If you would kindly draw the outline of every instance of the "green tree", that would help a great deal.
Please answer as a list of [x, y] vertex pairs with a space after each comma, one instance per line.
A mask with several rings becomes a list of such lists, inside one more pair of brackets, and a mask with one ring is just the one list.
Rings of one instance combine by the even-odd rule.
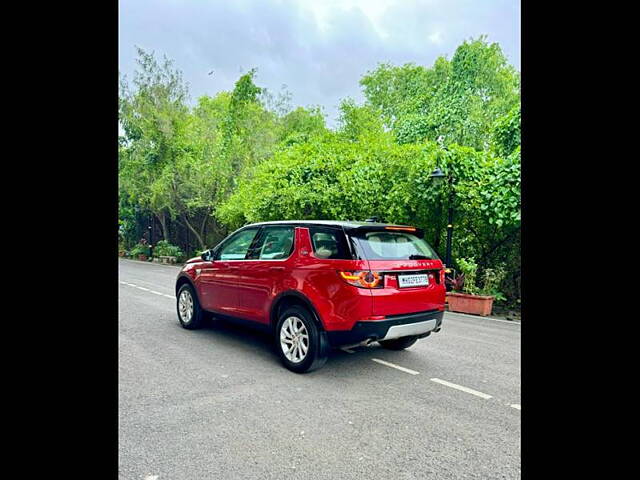
[[234, 189], [238, 176], [246, 169], [250, 169], [258, 162], [268, 157], [274, 148], [277, 138], [277, 119], [275, 114], [265, 109], [258, 99], [263, 89], [255, 85], [254, 80], [256, 70], [252, 69], [247, 73], [242, 75], [236, 83], [232, 92], [228, 112], [222, 124], [222, 155], [230, 165], [231, 173], [230, 178], [230, 187]]
[[[415, 104], [429, 93], [430, 88], [439, 83], [432, 78], [435, 71], [439, 72], [443, 62], [439, 59], [431, 70], [411, 63], [400, 66], [394, 66], [388, 63], [380, 64], [377, 69], [364, 75], [359, 83], [363, 88], [365, 96], [371, 105], [380, 111], [387, 127], [393, 127], [397, 120], [407, 114], [416, 111], [419, 106]], [[445, 68], [449, 66], [445, 59]]]
[[368, 103], [381, 110], [388, 126], [394, 130], [398, 143], [412, 143], [443, 138], [445, 143], [469, 146], [479, 150], [488, 150], [491, 140], [493, 123], [519, 103], [519, 74], [508, 64], [498, 43], [487, 44], [485, 36], [475, 40], [466, 41], [458, 47], [451, 61], [440, 56], [431, 68], [426, 68], [409, 64], [399, 67], [382, 64], [375, 70], [366, 74], [361, 81]]
[[493, 135], [492, 144], [495, 151], [499, 156], [509, 156], [514, 150], [520, 146], [521, 140], [521, 121], [520, 106], [519, 104], [506, 114], [498, 119], [495, 123], [492, 130]]
[[352, 141], [371, 139], [385, 134], [383, 123], [379, 111], [369, 105], [358, 106], [353, 99], [346, 99], [341, 102], [340, 106], [339, 127], [338, 132], [346, 139]]
[[170, 239], [167, 221], [169, 198], [165, 192], [155, 186], [162, 176], [164, 168], [174, 162], [179, 152], [179, 138], [188, 113], [186, 102], [188, 98], [188, 88], [179, 70], [174, 69], [172, 62], [165, 57], [161, 64], [153, 55], [138, 47], [138, 68], [133, 79], [133, 89], [125, 79], [121, 77], [119, 105], [119, 121], [124, 133], [121, 143], [119, 165], [120, 193], [155, 215], [161, 224], [164, 238]]
[[280, 120], [281, 128], [277, 140], [287, 146], [293, 145], [295, 143], [305, 142], [311, 140], [314, 136], [326, 134], [327, 130], [324, 116], [320, 107], [307, 108], [299, 107], [294, 110], [284, 115]]

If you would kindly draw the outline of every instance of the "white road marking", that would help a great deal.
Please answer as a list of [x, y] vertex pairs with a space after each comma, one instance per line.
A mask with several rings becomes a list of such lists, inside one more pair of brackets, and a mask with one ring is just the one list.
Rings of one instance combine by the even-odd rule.
[[417, 375], [420, 373], [419, 372], [388, 362], [376, 358], [372, 358], [373, 361], [383, 365], [385, 365], [413, 375]]
[[355, 353], [354, 351], [349, 349], [345, 347], [341, 348], [341, 350], [351, 354]]
[[513, 408], [518, 409], [516, 410], [521, 410], [521, 405], [519, 404], [511, 404], [510, 406]]
[[148, 475], [147, 477], [146, 475], [144, 480], [156, 480], [160, 477], [157, 475]]
[[137, 285], [122, 281], [118, 282], [125, 285], [128, 285], [138, 289], [152, 293], [158, 295], [163, 296], [170, 299], [175, 300], [175, 296], [166, 294], [143, 287]]
[[437, 383], [456, 389], [478, 396], [485, 399], [489, 399], [493, 397], [492, 396], [463, 386], [459, 385], [443, 380], [436, 378], [431, 378], [430, 380]]

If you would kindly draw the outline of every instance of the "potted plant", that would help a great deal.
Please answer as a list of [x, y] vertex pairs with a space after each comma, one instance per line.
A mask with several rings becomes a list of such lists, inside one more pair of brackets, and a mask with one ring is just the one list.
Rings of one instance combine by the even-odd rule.
[[462, 273], [454, 278], [447, 280], [453, 291], [447, 292], [446, 297], [450, 311], [486, 316], [491, 315], [494, 299], [503, 300], [504, 296], [497, 289], [504, 276], [504, 270], [501, 268], [490, 269], [486, 268], [483, 276], [484, 283], [481, 289], [476, 286], [476, 281], [477, 265], [472, 257], [471, 259], [459, 259], [458, 264]]

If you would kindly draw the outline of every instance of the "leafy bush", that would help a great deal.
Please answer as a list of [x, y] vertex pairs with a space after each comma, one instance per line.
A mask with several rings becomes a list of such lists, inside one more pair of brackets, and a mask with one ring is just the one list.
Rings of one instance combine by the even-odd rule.
[[463, 291], [468, 294], [479, 295], [481, 291], [480, 289], [476, 287], [476, 277], [478, 266], [474, 259], [475, 258], [464, 259], [466, 258], [459, 258], [457, 262], [462, 273], [460, 274], [464, 277], [463, 284]]
[[504, 295], [498, 290], [506, 275], [505, 269], [501, 266], [498, 266], [493, 268], [486, 268], [483, 275], [484, 283], [482, 289], [482, 294], [494, 296], [498, 300], [505, 300]]
[[497, 154], [505, 157], [510, 155], [521, 143], [521, 116], [520, 105], [518, 104], [508, 113], [501, 118], [497, 120], [493, 127], [493, 146]]
[[184, 253], [182, 251], [178, 246], [170, 244], [167, 240], [162, 240], [157, 242], [156, 246], [154, 248], [154, 256], [158, 257], [163, 256], [172, 256], [176, 257], [180, 261], [184, 257]]
[[144, 245], [139, 243], [134, 246], [134, 248], [130, 251], [130, 255], [134, 258], [137, 258], [139, 254], [140, 255], [146, 255], [148, 258], [150, 255], [150, 248], [148, 245]]
[[482, 277], [482, 287], [476, 286], [478, 266], [474, 258], [466, 259], [462, 258], [457, 261], [462, 273], [448, 282], [454, 292], [462, 292], [475, 295], [493, 296], [496, 300], [501, 301], [507, 300], [505, 296], [499, 289], [506, 276], [506, 271], [502, 265], [491, 268], [485, 268]]

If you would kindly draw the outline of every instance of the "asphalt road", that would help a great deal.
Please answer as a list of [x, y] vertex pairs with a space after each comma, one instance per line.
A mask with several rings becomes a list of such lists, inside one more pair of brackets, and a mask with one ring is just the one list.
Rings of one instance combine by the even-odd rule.
[[175, 310], [174, 283], [179, 268], [120, 259], [119, 322], [119, 478], [124, 479], [378, 479], [520, 479], [520, 324], [446, 313], [442, 331], [421, 340], [404, 352], [387, 351], [375, 345], [347, 351], [335, 350], [323, 368], [305, 375], [294, 374], [282, 367], [266, 335], [233, 325], [218, 324], [196, 332], [180, 328]]

